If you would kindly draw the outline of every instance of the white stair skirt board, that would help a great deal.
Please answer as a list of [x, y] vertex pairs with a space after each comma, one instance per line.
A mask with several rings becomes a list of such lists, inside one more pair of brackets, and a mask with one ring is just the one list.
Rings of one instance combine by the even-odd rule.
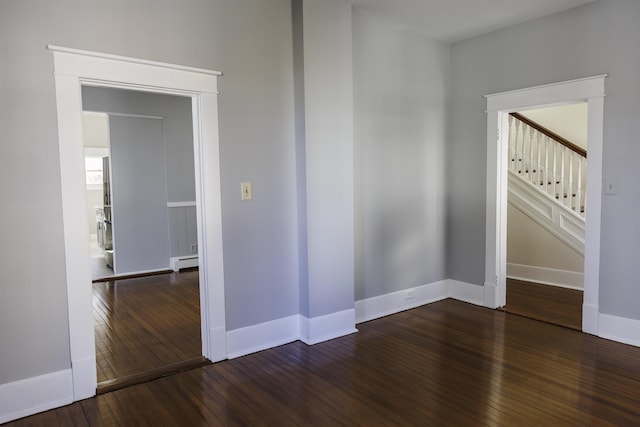
[[327, 315], [310, 318], [300, 315], [300, 340], [306, 344], [311, 345], [357, 332], [355, 325], [355, 309], [350, 309], [339, 312], [333, 313]]
[[355, 302], [356, 323], [361, 323], [446, 299], [451, 298], [481, 306], [483, 305], [483, 286], [475, 285], [455, 280], [447, 279], [420, 286], [357, 301]]
[[73, 390], [72, 371], [69, 369], [0, 385], [0, 424], [10, 421], [69, 404], [73, 402]]
[[635, 346], [640, 348], [640, 320], [599, 313], [599, 337]]
[[563, 205], [535, 188], [518, 175], [509, 170], [509, 189], [508, 202], [527, 216], [583, 256], [585, 248], [585, 220]]
[[295, 341], [299, 339], [299, 330], [300, 320], [298, 315], [294, 315], [288, 317], [233, 330], [227, 332], [227, 350], [228, 358], [231, 359], [285, 344]]
[[525, 265], [509, 263], [507, 266], [507, 277], [513, 279], [566, 288], [578, 290], [583, 290], [584, 274], [579, 272]]
[[190, 256], [176, 257], [170, 257], [170, 267], [174, 272], [178, 272], [181, 269], [187, 268], [198, 267], [199, 263], [198, 255], [188, 255]]

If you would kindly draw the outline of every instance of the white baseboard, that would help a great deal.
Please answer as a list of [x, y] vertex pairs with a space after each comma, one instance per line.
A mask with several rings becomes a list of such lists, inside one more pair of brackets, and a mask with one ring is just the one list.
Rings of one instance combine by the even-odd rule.
[[483, 286], [470, 284], [468, 283], [450, 279], [447, 280], [448, 295], [450, 298], [480, 306], [484, 306], [484, 293], [485, 291]]
[[355, 310], [356, 324], [393, 314], [406, 310], [414, 308], [430, 303], [448, 298], [447, 280], [444, 280], [416, 287], [361, 300], [355, 302]]
[[294, 315], [288, 317], [229, 331], [227, 333], [227, 357], [231, 359], [295, 341], [299, 339], [300, 324], [299, 315]]
[[78, 358], [72, 360], [73, 390], [73, 400], [76, 401], [86, 399], [96, 395], [97, 379], [97, 369], [95, 355], [90, 357]]
[[572, 289], [583, 290], [584, 286], [584, 274], [579, 272], [525, 265], [509, 263], [507, 266], [507, 277], [518, 280], [528, 281], [537, 283], [550, 285]]
[[207, 358], [213, 362], [221, 361], [227, 359], [227, 351], [228, 347], [227, 338], [227, 330], [223, 327], [212, 327], [209, 331], [209, 335], [210, 343], [213, 343], [209, 349], [203, 348], [203, 353]]
[[582, 310], [582, 331], [586, 333], [594, 335], [598, 335], [599, 324], [599, 316], [600, 316], [597, 305], [583, 303]]
[[72, 371], [69, 369], [0, 385], [0, 424], [58, 407], [70, 404], [74, 401], [73, 392]]
[[173, 271], [177, 272], [181, 269], [187, 268], [198, 267], [199, 264], [198, 255], [189, 255], [191, 256], [173, 257], [170, 258], [170, 267]]
[[355, 308], [312, 318], [308, 318], [304, 316], [300, 316], [300, 340], [306, 344], [311, 345], [357, 332], [355, 325]]
[[599, 318], [598, 327], [599, 337], [631, 345], [636, 346], [640, 346], [640, 320], [632, 319], [600, 313]]

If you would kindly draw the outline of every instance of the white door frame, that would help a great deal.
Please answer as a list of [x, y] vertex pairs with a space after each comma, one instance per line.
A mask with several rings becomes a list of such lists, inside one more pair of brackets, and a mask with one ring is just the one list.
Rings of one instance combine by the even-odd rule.
[[585, 252], [583, 315], [582, 327], [584, 332], [598, 335], [599, 287], [602, 179], [604, 91], [605, 75], [591, 77], [495, 94], [487, 95], [487, 182], [486, 205], [486, 250], [484, 296], [484, 305], [492, 308], [503, 307], [506, 303], [506, 243], [508, 162], [508, 113], [530, 108], [539, 108], [586, 101], [588, 105], [588, 141], [589, 161], [587, 171], [586, 207]]
[[98, 86], [161, 93], [192, 98], [195, 176], [199, 256], [202, 348], [203, 356], [213, 361], [227, 359], [226, 339], [221, 207], [217, 96], [217, 80], [219, 72], [54, 46], [47, 46], [53, 52], [57, 109], [67, 287], [70, 349], [74, 400], [80, 400], [95, 395], [97, 382], [94, 337], [88, 226], [86, 212], [83, 142], [81, 121], [82, 107], [81, 86]]

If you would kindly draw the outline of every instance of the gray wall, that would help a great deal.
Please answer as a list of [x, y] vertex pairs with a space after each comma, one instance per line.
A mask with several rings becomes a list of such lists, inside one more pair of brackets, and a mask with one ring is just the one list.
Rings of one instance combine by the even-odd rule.
[[164, 118], [164, 147], [166, 159], [167, 191], [167, 202], [182, 202], [195, 201], [194, 160], [191, 109], [191, 98], [108, 88], [84, 87], [82, 91], [83, 101], [83, 110], [88, 111], [109, 112], [114, 113], [157, 116]]
[[[448, 144], [449, 187], [448, 268], [449, 277], [481, 285], [484, 277], [486, 138], [485, 94], [608, 73], [605, 88], [603, 178], [618, 178], [618, 195], [603, 196], [600, 293], [600, 310], [606, 313], [640, 320], [637, 283], [640, 271], [637, 255], [640, 251], [640, 228], [636, 219], [640, 203], [636, 190], [640, 177], [640, 169], [635, 166], [640, 155], [638, 118], [640, 114], [640, 56], [637, 49], [640, 44], [640, 2], [629, 0], [601, 0], [589, 5], [454, 44], [451, 49], [451, 83], [450, 136]], [[455, 173], [464, 169], [464, 174]]]
[[165, 168], [166, 161], [165, 157], [163, 123], [163, 119], [111, 115], [109, 119], [110, 139], [111, 202], [113, 222], [114, 272], [118, 275], [153, 270], [165, 269], [169, 267], [169, 232], [167, 206], [167, 176]]
[[[57, 129], [52, 54], [44, 48], [50, 44], [224, 71], [220, 83], [219, 111], [222, 172], [223, 233], [228, 330], [298, 313], [295, 163], [293, 127], [292, 45], [290, 0], [137, 1], [133, 2], [91, 1], [7, 0], [0, 2], [0, 128], [3, 132], [0, 147], [0, 195], [3, 207], [0, 211], [0, 235], [2, 239], [0, 306], [0, 384], [64, 369], [70, 366]], [[254, 201], [240, 202], [240, 181], [253, 181]]]
[[376, 22], [357, 8], [354, 12], [353, 34], [354, 54], [356, 217], [356, 301], [445, 279], [445, 224], [444, 179], [445, 139], [449, 57], [447, 46], [415, 34]]
[[[108, 88], [84, 87], [82, 93], [84, 110], [125, 114], [146, 115], [163, 117], [164, 143], [160, 148], [167, 159], [162, 167], [166, 174], [165, 185], [166, 202], [195, 202], [194, 155], [191, 108], [191, 98]], [[191, 255], [191, 245], [197, 243], [196, 209], [192, 207], [171, 207], [169, 213], [170, 257]], [[127, 272], [142, 271], [146, 269], [139, 268]], [[165, 264], [160, 268], [168, 268], [168, 257]], [[117, 267], [119, 275], [126, 271]]]

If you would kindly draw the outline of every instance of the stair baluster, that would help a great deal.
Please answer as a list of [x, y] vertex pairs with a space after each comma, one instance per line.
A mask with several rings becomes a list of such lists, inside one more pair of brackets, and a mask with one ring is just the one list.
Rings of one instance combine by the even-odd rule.
[[517, 113], [512, 113], [509, 117], [509, 141], [510, 169], [539, 190], [580, 216], [584, 217], [586, 172], [586, 151], [567, 140], [533, 122]]

